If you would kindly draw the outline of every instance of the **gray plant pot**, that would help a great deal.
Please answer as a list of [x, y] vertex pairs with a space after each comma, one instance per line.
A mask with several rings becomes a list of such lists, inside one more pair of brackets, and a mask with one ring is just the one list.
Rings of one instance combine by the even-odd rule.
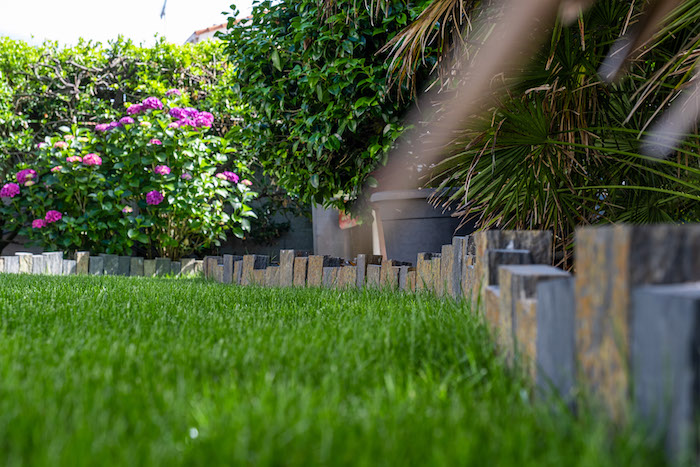
[[440, 207], [436, 208], [428, 202], [428, 198], [434, 193], [436, 189], [388, 191], [374, 193], [370, 199], [373, 207], [382, 225], [388, 259], [416, 263], [418, 252], [440, 252], [443, 245], [452, 244], [452, 236], [469, 234], [476, 230], [475, 223], [470, 222], [460, 228], [461, 218], [452, 217], [456, 205], [444, 209]]

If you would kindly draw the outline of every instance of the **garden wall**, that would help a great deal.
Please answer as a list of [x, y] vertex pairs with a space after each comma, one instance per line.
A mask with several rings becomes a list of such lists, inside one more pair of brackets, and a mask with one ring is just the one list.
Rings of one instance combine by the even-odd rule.
[[155, 275], [199, 275], [224, 283], [273, 287], [382, 288], [410, 293], [423, 291], [472, 303], [496, 334], [498, 346], [510, 362], [517, 362], [529, 372], [541, 392], [554, 391], [571, 404], [580, 390], [593, 393], [616, 421], [626, 421], [640, 415], [657, 435], [663, 436], [671, 459], [679, 460], [686, 456], [700, 458], [700, 224], [681, 225], [633, 226], [623, 225], [583, 228], [576, 231], [576, 275], [552, 266], [552, 233], [541, 231], [487, 231], [456, 238], [438, 252], [419, 253], [415, 265], [362, 254], [350, 261], [336, 257], [315, 255], [293, 250], [281, 250], [279, 264], [271, 264], [269, 255], [222, 256], [175, 261], [77, 253], [75, 259], [64, 259], [62, 253], [24, 254], [0, 257], [0, 273]]

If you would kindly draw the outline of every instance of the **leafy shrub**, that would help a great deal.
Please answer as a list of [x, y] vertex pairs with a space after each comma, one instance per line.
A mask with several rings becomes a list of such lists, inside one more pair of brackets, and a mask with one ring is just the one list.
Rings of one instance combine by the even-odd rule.
[[34, 162], [18, 164], [14, 180], [5, 184], [0, 194], [4, 202], [0, 212], [23, 234], [43, 247], [126, 254], [136, 245], [144, 245], [149, 253], [177, 259], [184, 254], [217, 244], [226, 237], [225, 232], [230, 228], [238, 237], [251, 228], [248, 217], [255, 216], [247, 204], [255, 195], [249, 188], [250, 183], [240, 177], [249, 171], [241, 161], [235, 164], [237, 173], [220, 169], [233, 151], [225, 138], [207, 135], [214, 118], [213, 114], [184, 106], [188, 100], [173, 89], [166, 99], [167, 107], [155, 96], [128, 107], [126, 116], [115, 122], [97, 124], [92, 131], [75, 126], [64, 133], [48, 137], [40, 144]]
[[[390, 93], [387, 72], [389, 65], [378, 51], [402, 28], [415, 19], [430, 1], [426, 0], [413, 1], [391, 0], [370, 5], [361, 2], [301, 0], [276, 2], [262, 1], [254, 8], [251, 22], [236, 25], [233, 16], [229, 20], [230, 33], [223, 36], [231, 61], [237, 68], [237, 88], [244, 106], [245, 126], [239, 140], [249, 152], [257, 157], [263, 167], [285, 190], [299, 196], [303, 202], [334, 204], [342, 208], [347, 200], [357, 199], [364, 184], [372, 181], [371, 174], [386, 158], [387, 153], [403, 130], [401, 118], [409, 103]], [[434, 60], [428, 50], [422, 70], [429, 70]]]

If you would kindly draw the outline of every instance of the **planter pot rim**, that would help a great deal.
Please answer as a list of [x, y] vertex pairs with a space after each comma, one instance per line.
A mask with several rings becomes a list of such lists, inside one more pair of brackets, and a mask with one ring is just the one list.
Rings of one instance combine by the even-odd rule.
[[390, 201], [410, 199], [424, 199], [429, 197], [435, 193], [438, 190], [434, 188], [425, 188], [427, 189], [403, 190], [392, 190], [377, 192], [371, 195], [370, 202], [374, 203], [375, 202]]

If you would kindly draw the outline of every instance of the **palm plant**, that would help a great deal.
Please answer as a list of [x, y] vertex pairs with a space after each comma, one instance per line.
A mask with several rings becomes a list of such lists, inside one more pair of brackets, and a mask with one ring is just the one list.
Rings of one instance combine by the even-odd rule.
[[[629, 66], [629, 78], [610, 86], [600, 81], [597, 71], [610, 46], [637, 21], [642, 4], [620, 0], [600, 0], [570, 28], [558, 23], [551, 32], [551, 40], [524, 72], [520, 79], [489, 113], [461, 130], [445, 149], [445, 158], [431, 173], [431, 182], [458, 189], [451, 191], [450, 200], [459, 200], [463, 219], [478, 218], [482, 227], [551, 229], [555, 234], [555, 247], [562, 264], [571, 265], [570, 247], [576, 226], [594, 223], [624, 221], [637, 223], [695, 221], [700, 220], [700, 159], [697, 154], [700, 138], [695, 131], [669, 160], [658, 160], [642, 155], [638, 142], [651, 123], [684, 87], [693, 75], [700, 38], [700, 7], [691, 1], [675, 11], [667, 25]], [[450, 21], [434, 22], [435, 15], [424, 15], [411, 25], [388, 46], [397, 80], [407, 80], [420, 58], [416, 44], [423, 46], [442, 37], [456, 41], [469, 37], [469, 22], [459, 18], [455, 12], [468, 16], [474, 1], [436, 0], [433, 11], [443, 11], [450, 4]], [[454, 53], [450, 47], [443, 47], [445, 53]]]

